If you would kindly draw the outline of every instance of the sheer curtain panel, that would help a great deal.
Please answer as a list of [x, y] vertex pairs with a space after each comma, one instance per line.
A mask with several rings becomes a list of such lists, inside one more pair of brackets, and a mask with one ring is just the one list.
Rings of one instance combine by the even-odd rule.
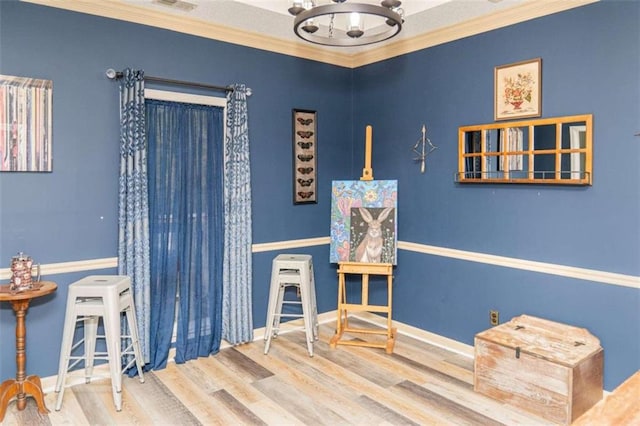
[[223, 154], [223, 109], [219, 107], [171, 102], [148, 99], [146, 106], [148, 126], [151, 252], [151, 332], [152, 368], [159, 369], [166, 366], [177, 305], [176, 363], [182, 363], [187, 360], [216, 353], [220, 346], [222, 321], [223, 263], [223, 246], [224, 238], [222, 166]]

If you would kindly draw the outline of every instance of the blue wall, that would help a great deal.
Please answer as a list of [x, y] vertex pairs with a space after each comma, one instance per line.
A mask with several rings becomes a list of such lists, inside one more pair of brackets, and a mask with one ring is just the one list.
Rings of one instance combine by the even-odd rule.
[[[640, 129], [640, 2], [602, 2], [467, 38], [364, 67], [354, 71], [354, 140], [361, 140], [366, 124], [373, 125], [374, 142], [373, 165], [376, 179], [399, 179], [399, 239], [403, 241], [634, 276], [640, 276], [640, 139], [634, 136]], [[497, 308], [503, 321], [524, 313], [588, 328], [600, 340], [605, 350], [605, 386], [610, 389], [640, 368], [640, 292], [636, 289], [409, 252], [400, 250], [395, 282], [394, 319], [471, 344], [475, 333], [488, 327], [488, 310]], [[494, 66], [542, 57], [542, 117], [592, 113], [594, 117], [593, 187], [563, 187], [536, 185], [465, 185], [453, 183], [457, 166], [457, 131], [460, 126], [493, 122]], [[439, 148], [427, 158], [427, 173], [421, 174], [411, 151], [423, 123], [428, 126], [428, 137]], [[355, 146], [355, 158], [361, 158], [363, 148]]]
[[[118, 86], [104, 77], [106, 68], [142, 67], [149, 75], [216, 84], [245, 83], [254, 90], [249, 103], [255, 243], [328, 236], [331, 181], [360, 177], [365, 124], [374, 125], [373, 163], [375, 179], [399, 179], [399, 240], [636, 276], [640, 275], [640, 176], [636, 163], [640, 156], [637, 137], [639, 112], [639, 5], [635, 2], [603, 2], [457, 41], [357, 69], [347, 69], [144, 26], [5, 0], [0, 3], [0, 73], [50, 79], [54, 81], [54, 170], [51, 174], [0, 173], [0, 268], [8, 267], [11, 256], [21, 249], [43, 264], [117, 256]], [[475, 333], [488, 327], [488, 309], [498, 309], [503, 320], [525, 313], [586, 327], [601, 340], [605, 351], [605, 388], [611, 389], [640, 367], [640, 297], [637, 289], [505, 268], [400, 250], [395, 276], [394, 319], [470, 344]], [[594, 186], [588, 187], [457, 185], [452, 181], [457, 168], [457, 127], [493, 121], [493, 66], [541, 56], [543, 63], [543, 117], [594, 113]], [[51, 275], [60, 287], [56, 294], [33, 303], [28, 316], [28, 373], [49, 376], [56, 373], [67, 286], [87, 273]], [[291, 107], [319, 111], [319, 202], [310, 206], [291, 204]], [[334, 310], [336, 301], [336, 268], [328, 263], [327, 245], [300, 249], [314, 255], [319, 312]], [[272, 252], [254, 254], [254, 325], [263, 327]], [[0, 379], [15, 373], [12, 339], [14, 316], [7, 304], [0, 305]], [[425, 175], [412, 162], [411, 148], [425, 122], [430, 139], [439, 147], [428, 159]], [[111, 270], [90, 273], [116, 273]]]
[[[319, 63], [144, 26], [12, 1], [0, 3], [0, 74], [53, 79], [53, 173], [0, 173], [0, 267], [8, 268], [12, 256], [21, 250], [43, 264], [115, 257], [117, 253], [117, 181], [119, 155], [118, 84], [105, 78], [105, 69], [142, 68], [149, 75], [222, 85], [238, 82], [252, 88], [253, 94], [249, 99], [249, 120], [252, 168], [253, 218], [253, 243], [328, 236], [330, 214], [329, 199], [332, 179], [351, 177], [351, 70]], [[88, 273], [45, 276], [59, 284], [57, 294], [33, 302], [27, 317], [28, 373], [47, 377], [56, 373], [68, 285]], [[323, 194], [317, 204], [292, 205], [292, 108], [317, 110], [320, 142], [318, 148], [318, 193]], [[0, 378], [15, 375], [14, 315], [8, 303], [1, 303], [0, 311]], [[272, 252], [254, 255], [254, 322], [256, 327], [264, 327]], [[303, 250], [315, 256], [317, 281], [330, 283], [329, 290], [318, 294], [318, 306], [321, 311], [334, 310], [337, 297], [335, 268], [328, 263], [328, 246], [320, 246]], [[116, 269], [89, 273], [116, 273]]]

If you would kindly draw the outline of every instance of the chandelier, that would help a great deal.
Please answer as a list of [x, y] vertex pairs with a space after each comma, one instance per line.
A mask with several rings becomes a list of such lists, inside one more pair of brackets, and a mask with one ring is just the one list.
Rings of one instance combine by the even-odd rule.
[[315, 0], [293, 0], [293, 5], [288, 10], [290, 14], [295, 16], [294, 23], [294, 31], [297, 36], [309, 42], [328, 46], [349, 47], [366, 45], [387, 40], [397, 35], [401, 30], [404, 19], [400, 0], [383, 0], [380, 6], [372, 4], [358, 3], [348, 3], [344, 0], [331, 0], [334, 2], [327, 4], [317, 5]]

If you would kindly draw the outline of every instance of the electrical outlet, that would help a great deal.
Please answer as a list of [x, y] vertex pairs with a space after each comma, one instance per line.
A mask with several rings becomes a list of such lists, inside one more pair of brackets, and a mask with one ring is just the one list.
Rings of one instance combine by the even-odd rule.
[[496, 310], [490, 310], [490, 324], [493, 326], [495, 326], [499, 324], [499, 312]]

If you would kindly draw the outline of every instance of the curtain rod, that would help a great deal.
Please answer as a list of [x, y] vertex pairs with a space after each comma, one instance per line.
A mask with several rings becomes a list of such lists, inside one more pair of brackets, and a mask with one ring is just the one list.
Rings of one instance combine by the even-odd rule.
[[[227, 86], [222, 86], [206, 84], [202, 83], [192, 82], [163, 78], [151, 76], [144, 76], [144, 80], [146, 81], [164, 83], [175, 85], [194, 87], [208, 89], [213, 90], [233, 92], [234, 91], [233, 87]], [[123, 77], [123, 72], [117, 72], [111, 68], [106, 71], [106, 76], [110, 79], [119, 79]]]

